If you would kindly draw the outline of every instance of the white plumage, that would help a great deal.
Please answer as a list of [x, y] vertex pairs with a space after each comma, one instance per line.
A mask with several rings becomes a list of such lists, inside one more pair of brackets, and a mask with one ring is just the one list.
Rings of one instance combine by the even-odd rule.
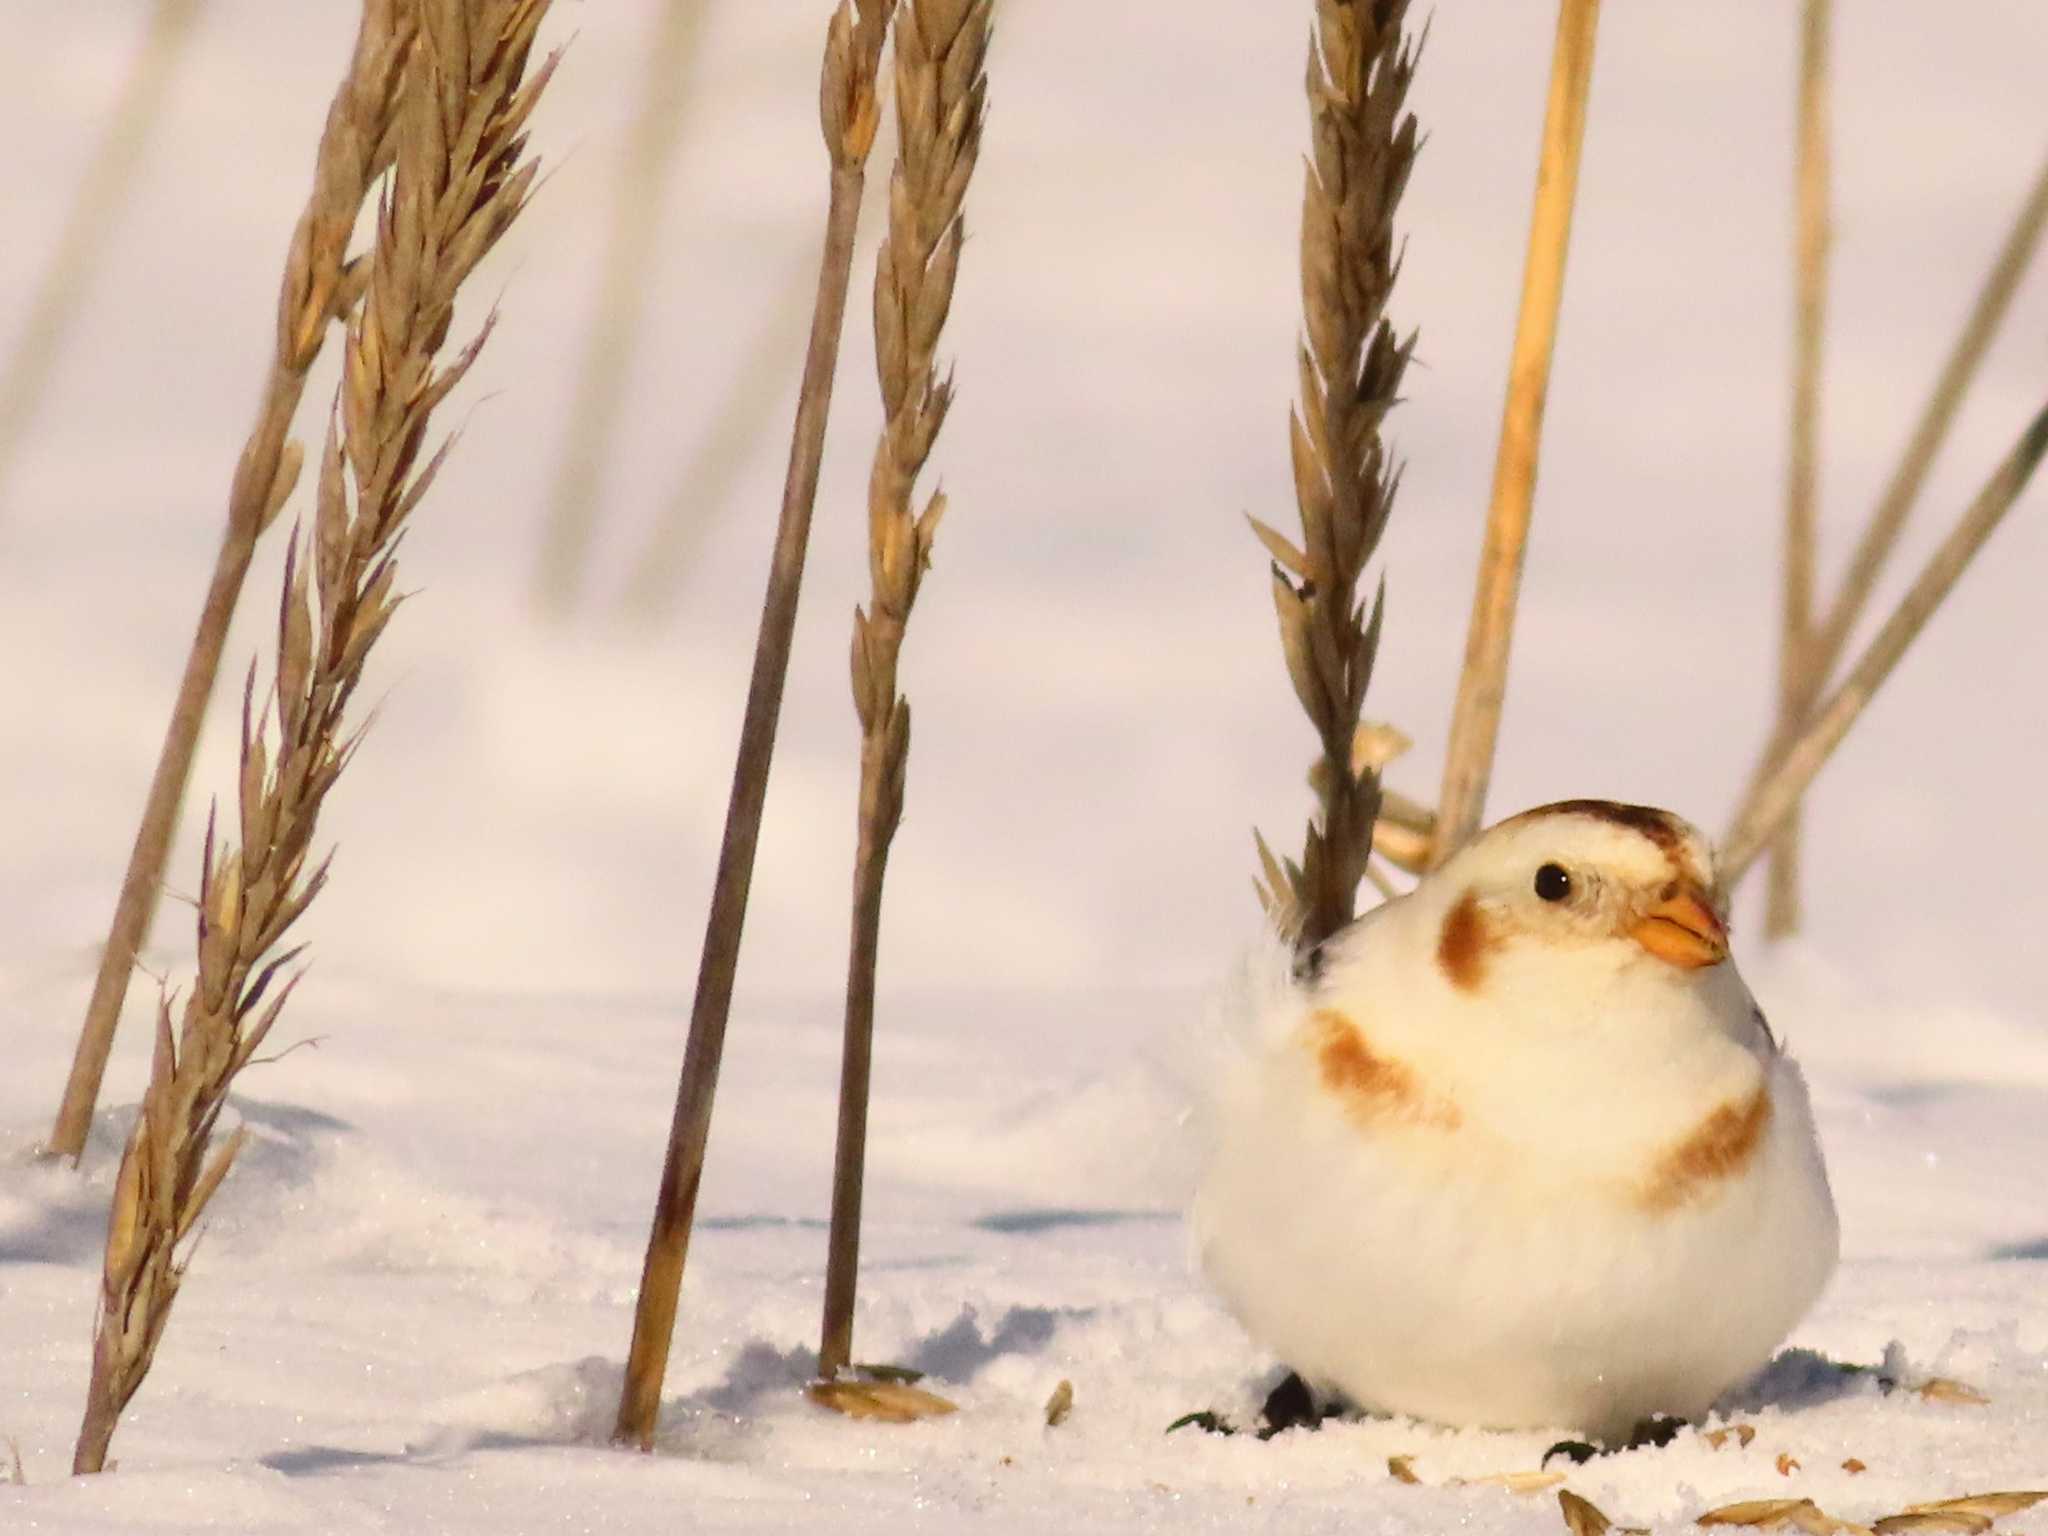
[[1251, 1335], [1316, 1387], [1372, 1409], [1460, 1425], [1569, 1428], [1615, 1443], [1653, 1414], [1693, 1418], [1766, 1359], [1816, 1298], [1836, 1261], [1837, 1225], [1802, 1077], [1772, 1036], [1728, 956], [1708, 845], [1692, 827], [1663, 811], [1584, 800], [1535, 810], [1490, 829], [1405, 896], [1373, 911], [1324, 945], [1306, 977], [1278, 968], [1246, 997], [1239, 1047], [1214, 1082], [1210, 1150], [1191, 1214], [1201, 1264]]

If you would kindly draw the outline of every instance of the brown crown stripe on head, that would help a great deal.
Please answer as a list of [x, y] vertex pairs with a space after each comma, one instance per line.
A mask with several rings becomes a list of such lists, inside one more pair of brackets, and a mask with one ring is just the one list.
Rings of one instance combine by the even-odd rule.
[[1658, 808], [1598, 799], [1572, 799], [1537, 807], [1510, 819], [1519, 821], [1552, 814], [1577, 815], [1633, 831], [1645, 837], [1667, 856], [1679, 872], [1703, 886], [1710, 884], [1707, 871], [1698, 868], [1688, 854], [1684, 825], [1671, 813]]

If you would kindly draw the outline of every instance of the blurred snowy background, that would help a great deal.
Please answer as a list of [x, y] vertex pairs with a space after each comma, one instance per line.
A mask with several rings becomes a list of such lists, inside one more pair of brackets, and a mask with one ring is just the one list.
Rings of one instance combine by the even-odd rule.
[[[1383, 1457], [1422, 1451], [1425, 1480], [1532, 1464], [1542, 1438], [1449, 1435], [1396, 1422], [1249, 1443], [1160, 1439], [1174, 1414], [1253, 1401], [1269, 1364], [1202, 1292], [1173, 1213], [1174, 1036], [1255, 922], [1250, 826], [1286, 847], [1305, 813], [1309, 736], [1285, 685], [1261, 557], [1243, 513], [1291, 521], [1284, 416], [1292, 385], [1305, 5], [1005, 0], [991, 69], [993, 104], [948, 350], [960, 397], [935, 457], [952, 503], [903, 667], [919, 717], [882, 969], [863, 1350], [928, 1366], [967, 1411], [892, 1439], [841, 1431], [793, 1395], [807, 1364], [822, 1255], [851, 849], [855, 730], [846, 679], [847, 621], [866, 589], [862, 493], [877, 421], [863, 246], [663, 1448], [632, 1466], [578, 1448], [603, 1436], [616, 1384], [714, 860], [793, 405], [795, 359], [727, 494], [688, 500], [687, 556], [654, 605], [627, 599], [731, 387], [808, 292], [822, 215], [824, 160], [814, 126], [823, 0], [709, 0], [615, 448], [590, 509], [596, 557], [576, 603], [551, 615], [536, 598], [551, 487], [657, 5], [557, 1], [556, 38], [574, 36], [535, 128], [552, 177], [479, 283], [503, 319], [454, 408], [466, 434], [406, 544], [404, 579], [419, 590], [372, 663], [381, 713], [325, 824], [336, 878], [307, 922], [317, 967], [278, 1037], [325, 1039], [251, 1080], [237, 1111], [255, 1135], [138, 1399], [119, 1477], [62, 1481], [82, 1389], [101, 1221], [148, 1035], [131, 1023], [82, 1173], [24, 1159], [48, 1121], [210, 561], [266, 351], [284, 248], [354, 27], [341, 0], [207, 0], [121, 222], [0, 500], [0, 1434], [19, 1438], [25, 1508], [63, 1529], [587, 1529], [592, 1516], [759, 1523], [835, 1507], [837, 1529], [953, 1529], [964, 1512], [1011, 1511], [1010, 1529], [1512, 1529], [1533, 1507], [1488, 1490], [1389, 1490]], [[1964, 1487], [2039, 1485], [2047, 1254], [2048, 491], [2035, 487], [1820, 781], [1809, 819], [1809, 931], [1767, 961], [1745, 909], [1744, 970], [1810, 1065], [1843, 1217], [1841, 1279], [1795, 1342], [1872, 1365], [1894, 1340], [1919, 1364], [1966, 1377], [1992, 1408], [1879, 1398], [1869, 1379], [1737, 1404], [1765, 1426], [1753, 1451], [1613, 1458], [1577, 1480], [1623, 1521], [1695, 1513], [1704, 1499], [1808, 1492], [1857, 1518]], [[1770, 716], [1788, 344], [1795, 7], [1608, 7], [1493, 814], [1572, 794], [1670, 805], [1720, 831]], [[2047, 146], [2038, 0], [1837, 8], [1836, 261], [1824, 408], [1825, 591]], [[1553, 12], [1538, 4], [1441, 6], [1412, 99], [1429, 136], [1407, 203], [1395, 319], [1421, 330], [1419, 362], [1392, 428], [1409, 470], [1386, 548], [1390, 616], [1370, 710], [1410, 730], [1393, 782], [1433, 799], [1461, 651], [1520, 269]], [[0, 142], [11, 144], [0, 350], [18, 335], [150, 9], [138, 0], [0, 1]], [[2048, 393], [2048, 270], [2026, 282], [1929, 486], [1893, 592]], [[172, 870], [189, 891], [206, 797], [230, 786], [224, 709], [209, 736]], [[230, 677], [265, 652], [281, 547], [252, 575]], [[148, 958], [177, 981], [190, 971], [190, 926], [168, 901]], [[1081, 1405], [1048, 1439], [1037, 1405], [1062, 1375]], [[1814, 1470], [1794, 1488], [1772, 1467], [1795, 1454]]]

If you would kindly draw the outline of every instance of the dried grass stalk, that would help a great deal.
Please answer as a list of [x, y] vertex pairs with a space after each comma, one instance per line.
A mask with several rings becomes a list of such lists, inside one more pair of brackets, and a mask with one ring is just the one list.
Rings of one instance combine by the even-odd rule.
[[[1834, 673], [1893, 551], [1977, 368], [2009, 309], [2011, 298], [2037, 250], [2048, 219], [2048, 159], [2044, 161], [2005, 238], [1926, 402], [1883, 494], [1853, 552], [1836, 599], [1813, 633], [1811, 668], [1815, 697]], [[1755, 769], [1745, 795], [1753, 795], [1763, 778], [1787, 752], [1806, 717], [1781, 718]]]
[[1800, 732], [1751, 791], [1723, 842], [1718, 863], [1726, 886], [1733, 888], [1798, 802], [1799, 798], [2025, 487], [2048, 447], [2048, 408], [2034, 417], [1954, 528], [1929, 559], [1888, 620], [1834, 693], [1815, 710]]
[[311, 855], [320, 809], [362, 738], [347, 716], [369, 652], [400, 604], [394, 548], [448, 450], [421, 459], [433, 411], [468, 371], [485, 337], [441, 361], [458, 287], [522, 209], [538, 167], [525, 153], [524, 123], [553, 69], [552, 57], [527, 77], [528, 54], [549, 0], [417, 0], [418, 37], [408, 56], [396, 122], [396, 173], [381, 206], [365, 296], [349, 320], [343, 382], [322, 459], [312, 529], [287, 552], [272, 695], [256, 709], [253, 666], [243, 699], [236, 847], [208, 826], [197, 911], [197, 970], [174, 1037], [169, 999], [162, 1001], [149, 1085], [123, 1155], [111, 1209], [87, 1405], [73, 1470], [100, 1471], [119, 1414], [148, 1369], [184, 1272], [177, 1253], [240, 1149], [240, 1133], [208, 1155], [229, 1087], [269, 1033], [299, 977], [284, 977], [299, 949], [278, 947], [325, 884], [329, 860]]
[[1253, 518], [1252, 528], [1272, 559], [1272, 588], [1288, 675], [1322, 747], [1310, 777], [1318, 808], [1306, 829], [1301, 860], [1280, 862], [1258, 838], [1264, 877], [1259, 893], [1271, 919], [1305, 950], [1350, 922], [1369, 857], [1381, 798], [1378, 772], [1353, 758], [1380, 630], [1383, 593], [1375, 597], [1369, 617], [1358, 596], [1358, 584], [1386, 526], [1401, 475], [1381, 431], [1413, 352], [1414, 336], [1400, 340], [1385, 313], [1397, 271], [1393, 221], [1418, 151], [1416, 119], [1404, 109], [1419, 46], [1403, 35], [1408, 0], [1318, 0], [1306, 80], [1312, 140], [1304, 184], [1301, 241], [1304, 329], [1299, 352], [1300, 400], [1290, 419], [1291, 452], [1302, 546]]
[[[1829, 220], [1828, 61], [1831, 0], [1803, 0], [1796, 134], [1793, 368], [1787, 477], [1779, 693], [1780, 720], [1793, 723], [1804, 717], [1826, 677], [1816, 674], [1813, 629], [1822, 352], [1825, 322]], [[1800, 828], [1795, 809], [1773, 842], [1765, 927], [1769, 937], [1787, 937], [1799, 927]]]
[[155, 0], [145, 38], [121, 86], [104, 132], [83, 175], [54, 248], [28, 303], [24, 330], [0, 370], [0, 494], [4, 489], [17, 451], [123, 207], [132, 192], [136, 172], [162, 112], [163, 103], [201, 7], [201, 0]]
[[816, 490], [848, 285], [866, 161], [879, 119], [877, 87], [880, 54], [894, 0], [841, 0], [828, 29], [821, 83], [821, 125], [832, 165], [823, 254], [776, 539], [743, 720], [684, 1058], [643, 1270], [614, 1440], [651, 1450], [710, 1125]]
[[1948, 356], [1883, 495], [1849, 563], [1838, 597], [1818, 628], [1815, 649], [1825, 677], [1844, 652], [1848, 637], [1863, 613], [1978, 366], [2003, 321], [2013, 294], [2038, 248], [2048, 217], [2048, 159], [2044, 159]]
[[898, 664], [905, 630], [947, 501], [934, 490], [920, 511], [913, 507], [913, 490], [954, 397], [950, 373], [941, 379], [934, 356], [951, 302], [964, 238], [963, 202], [978, 156], [986, 105], [985, 61], [990, 37], [991, 0], [904, 0], [895, 13], [893, 36], [898, 155], [890, 181], [888, 233], [878, 253], [874, 295], [877, 371], [886, 414], [868, 482], [870, 604], [855, 611], [851, 657], [852, 691], [861, 730], [858, 830], [830, 1237], [820, 1348], [820, 1376], [828, 1380], [851, 1359], [880, 918], [887, 859], [902, 810], [911, 725], [909, 701], [898, 692]]
[[597, 294], [597, 313], [587, 341], [560, 462], [548, 504], [539, 575], [540, 596], [558, 614], [572, 607], [583, 582], [604, 501], [604, 480], [635, 344], [650, 291], [660, 214], [685, 115], [684, 87], [692, 75], [712, 8], [711, 0], [660, 0], [654, 35], [646, 53], [641, 99], [617, 178], [611, 233]]
[[296, 483], [302, 460], [301, 445], [286, 436], [330, 319], [345, 315], [359, 295], [366, 267], [345, 261], [346, 245], [372, 181], [388, 161], [401, 70], [415, 26], [406, 0], [365, 0], [351, 65], [330, 107], [315, 160], [313, 190], [297, 224], [286, 260], [271, 365], [254, 424], [242, 450], [229, 493], [225, 532], [197, 625], [99, 965], [74, 1060], [45, 1151], [76, 1159], [82, 1153], [136, 957], [150, 927], [198, 736], [242, 586], [260, 536], [275, 519]]
[[1446, 754], [1434, 863], [1440, 864], [1475, 834], [1483, 815], [1504, 699], [1509, 652], [1534, 493], [1541, 428], [1557, 324], [1589, 91], [1599, 7], [1598, 0], [1561, 0], [1522, 294], [1475, 601]]

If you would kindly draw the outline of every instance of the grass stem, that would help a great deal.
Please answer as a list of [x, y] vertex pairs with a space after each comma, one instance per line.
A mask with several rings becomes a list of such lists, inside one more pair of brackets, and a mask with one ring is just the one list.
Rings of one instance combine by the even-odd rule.
[[1561, 0], [1521, 298], [1477, 587], [1446, 754], [1434, 863], [1440, 864], [1475, 834], [1482, 820], [1505, 695], [1509, 654], [1537, 474], [1539, 444], [1560, 306], [1594, 55], [1600, 0]]
[[828, 33], [821, 89], [823, 131], [832, 162], [824, 247], [771, 567], [762, 612], [678, 1090], [644, 1263], [614, 1441], [651, 1450], [700, 1182], [736, 972], [740, 942], [786, 673], [842, 330], [866, 158], [880, 114], [875, 86], [891, 0], [863, 0], [857, 12], [845, 2], [835, 10]]

